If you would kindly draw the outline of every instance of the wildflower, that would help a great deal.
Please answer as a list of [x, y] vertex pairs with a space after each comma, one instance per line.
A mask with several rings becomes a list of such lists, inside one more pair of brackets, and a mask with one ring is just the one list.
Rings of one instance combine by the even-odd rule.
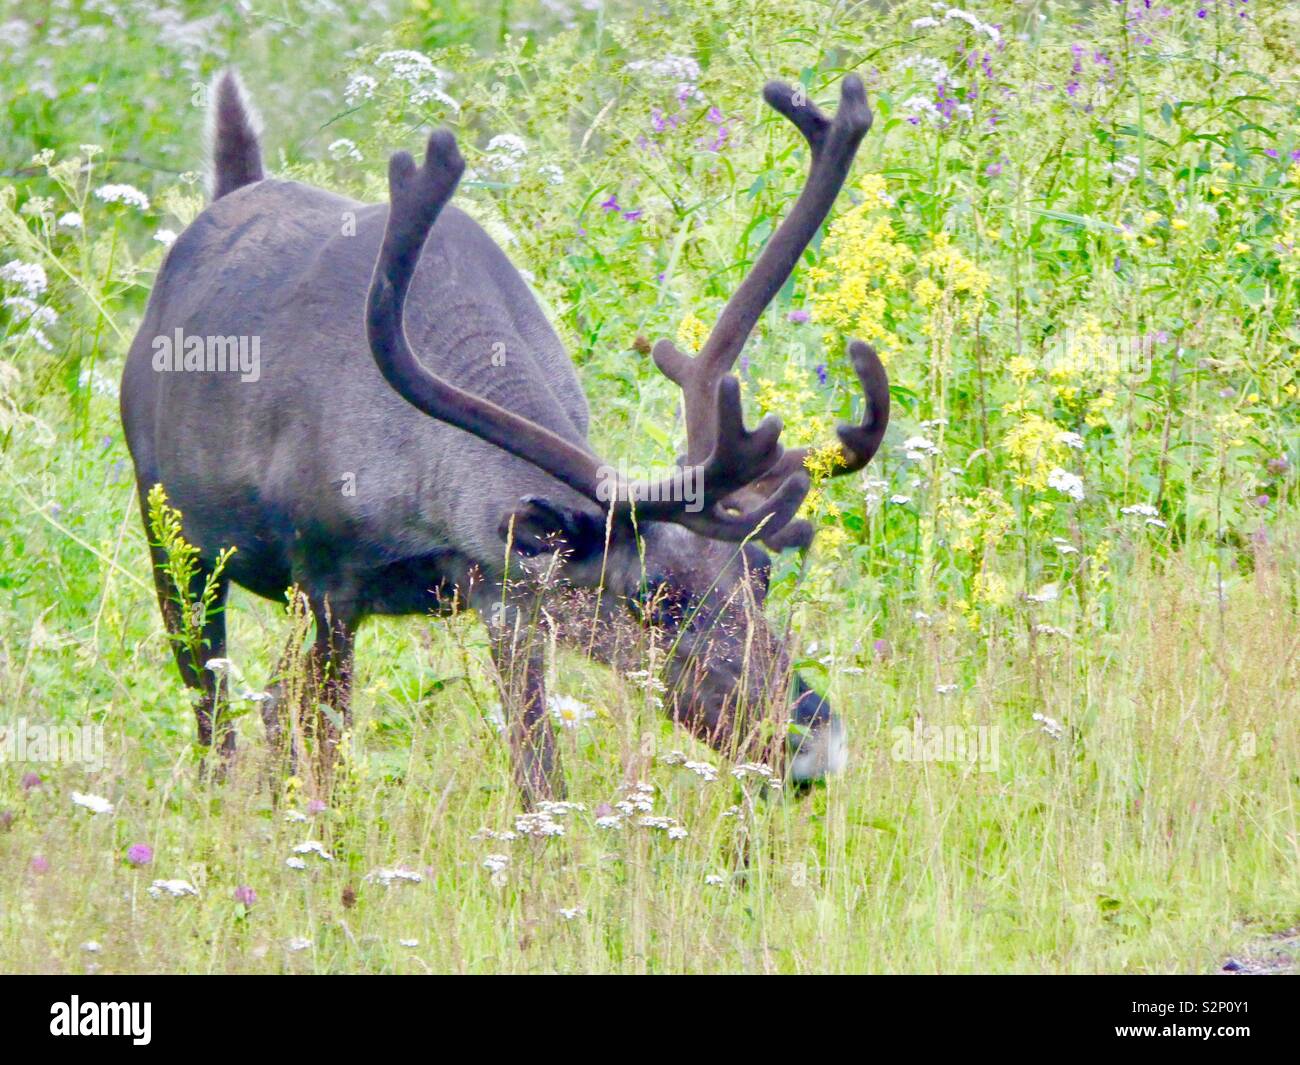
[[910, 436], [901, 446], [907, 458], [912, 461], [922, 461], [925, 457], [939, 454], [939, 449], [933, 442], [922, 436]]
[[498, 173], [510, 177], [517, 177], [521, 170], [528, 151], [526, 143], [515, 134], [500, 134], [491, 138], [485, 150], [485, 160], [489, 168]]
[[724, 876], [717, 874], [707, 874], [704, 879], [705, 884], [711, 886], [718, 886], [722, 885], [726, 882], [726, 878]]
[[93, 940], [89, 940], [81, 943], [81, 949], [88, 953], [99, 953], [102, 949], [101, 944]]
[[1031, 718], [1040, 724], [1043, 732], [1054, 739], [1060, 739], [1064, 734], [1064, 728], [1059, 722], [1052, 718], [1040, 713], [1034, 713]]
[[376, 882], [386, 887], [402, 882], [419, 883], [423, 880], [421, 874], [413, 871], [401, 868], [378, 868], [365, 876], [363, 879], [369, 882]]
[[714, 782], [717, 778], [717, 769], [712, 764], [704, 762], [687, 760], [683, 763], [683, 767], [699, 776], [706, 782]]
[[515, 822], [515, 830], [521, 835], [532, 836], [538, 838], [558, 837], [565, 834], [564, 827], [552, 819], [548, 814], [541, 812], [518, 815]]
[[666, 832], [669, 839], [674, 840], [685, 838], [688, 834], [687, 830], [678, 824], [675, 819], [669, 817], [648, 815], [640, 818], [638, 824], [643, 827]]
[[287, 941], [287, 948], [293, 952], [299, 952], [308, 949], [312, 946], [312, 940], [306, 937], [294, 937]]
[[251, 907], [257, 901], [257, 893], [251, 886], [245, 885], [241, 885], [236, 887], [233, 894], [236, 902], [246, 907]]
[[538, 811], [552, 817], [563, 817], [572, 812], [585, 812], [586, 808], [585, 804], [568, 801], [542, 801], [537, 804]]
[[959, 686], [954, 683], [943, 683], [936, 685], [936, 694], [943, 695], [955, 694], [959, 690]]
[[494, 874], [502, 872], [509, 866], [509, 856], [504, 854], [488, 854], [483, 861], [483, 867], [487, 869]]
[[324, 801], [317, 798], [309, 801], [307, 809], [307, 813], [314, 816], [327, 811], [328, 807]]
[[809, 311], [801, 308], [792, 310], [788, 313], [787, 320], [794, 324], [803, 324], [808, 322], [811, 316]]
[[154, 233], [153, 239], [166, 247], [170, 247], [178, 237], [174, 230], [163, 228]]
[[601, 202], [599, 205], [601, 209], [607, 212], [616, 212], [621, 210], [616, 193], [614, 193], [606, 200]]
[[94, 814], [111, 813], [113, 809], [113, 804], [103, 797], [91, 794], [87, 794], [74, 791], [71, 795], [71, 799], [74, 805], [80, 806], [89, 810]]
[[130, 864], [138, 866], [147, 865], [152, 861], [153, 855], [152, 848], [146, 844], [133, 844], [128, 848], [127, 855], [127, 859]]
[[1084, 486], [1081, 478], [1057, 466], [1049, 472], [1047, 480], [1048, 486], [1056, 489], [1069, 496], [1076, 501], [1082, 501], [1084, 497]]
[[303, 855], [311, 853], [314, 853], [324, 860], [328, 861], [332, 861], [333, 857], [330, 853], [326, 851], [322, 843], [312, 840], [308, 840], [296, 845], [292, 848], [295, 854]]
[[29, 865], [31, 872], [37, 875], [42, 875], [48, 871], [50, 867], [50, 863], [44, 856], [36, 855], [30, 860]]
[[594, 823], [598, 828], [607, 829], [622, 829], [625, 824], [625, 818], [618, 814], [610, 814], [599, 816], [595, 819]]
[[507, 831], [498, 832], [487, 828], [482, 828], [470, 836], [471, 840], [478, 841], [488, 839], [509, 842], [517, 838], [517, 834], [513, 832]]
[[580, 907], [574, 907], [570, 908], [561, 908], [557, 910], [557, 914], [566, 921], [570, 921], [575, 919], [584, 914], [585, 911]]
[[561, 726], [567, 729], [575, 729], [583, 722], [595, 718], [595, 712], [578, 700], [568, 696], [549, 696], [547, 702], [548, 710]]
[[153, 881], [148, 889], [148, 894], [154, 898], [159, 898], [166, 894], [174, 898], [189, 896], [196, 896], [200, 893], [195, 886], [187, 881], [179, 879], [159, 879]]
[[297, 870], [305, 870], [307, 866], [305, 860], [299, 857], [294, 856], [287, 859], [285, 864], [290, 868]]
[[25, 262], [15, 259], [8, 262], [0, 268], [0, 281], [8, 282], [17, 285], [29, 300], [36, 300], [48, 288], [48, 279], [43, 267], [38, 264]]
[[287, 810], [285, 813], [285, 821], [292, 823], [305, 823], [308, 819], [307, 815], [298, 810]]
[[142, 211], [147, 211], [150, 206], [149, 200], [145, 194], [131, 185], [123, 184], [108, 184], [94, 190], [93, 194], [96, 198], [107, 204], [120, 203], [135, 207]]
[[29, 791], [42, 788], [42, 781], [39, 775], [33, 772], [29, 772], [23, 775], [20, 785], [23, 791]]
[[78, 212], [66, 212], [57, 218], [57, 225], [68, 228], [77, 229], [82, 228], [83, 222], [82, 215]]
[[626, 68], [629, 72], [648, 74], [653, 80], [674, 83], [677, 97], [681, 102], [697, 94], [696, 86], [701, 76], [701, 70], [697, 61], [690, 57], [669, 54], [654, 60], [640, 60], [629, 63]]
[[398, 941], [400, 946], [407, 948], [415, 948], [419, 946], [419, 940], [414, 938], [400, 938]]
[[344, 101], [350, 106], [355, 106], [358, 102], [373, 98], [374, 93], [378, 86], [378, 80], [369, 74], [357, 73], [349, 77], [344, 90]]
[[1077, 433], [1068, 431], [1064, 431], [1057, 434], [1055, 438], [1055, 442], [1076, 450], [1083, 450], [1085, 446], [1085, 442], [1082, 436]]
[[1053, 581], [1040, 587], [1038, 591], [1034, 593], [1026, 595], [1026, 599], [1031, 602], [1042, 604], [1055, 601], [1059, 598], [1059, 585]]
[[460, 105], [443, 90], [448, 77], [447, 73], [434, 66], [429, 57], [411, 50], [396, 50], [380, 54], [375, 60], [376, 66], [391, 73], [393, 77], [408, 86], [410, 103], [421, 105], [436, 101], [454, 111], [460, 111]]
[[761, 780], [768, 783], [776, 782], [778, 778], [775, 772], [767, 764], [752, 762], [746, 762], [736, 766], [731, 770], [732, 776], [739, 780], [743, 780], [751, 776], [756, 777]]
[[340, 138], [333, 141], [328, 145], [327, 152], [331, 159], [338, 161], [347, 160], [362, 161], [362, 156], [355, 142], [346, 138]]

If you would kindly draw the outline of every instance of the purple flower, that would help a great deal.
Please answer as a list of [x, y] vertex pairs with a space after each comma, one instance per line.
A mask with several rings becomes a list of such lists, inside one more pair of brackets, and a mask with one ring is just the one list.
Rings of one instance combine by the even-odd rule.
[[815, 371], [819, 385], [824, 386], [827, 384], [827, 369], [825, 363], [820, 363], [815, 367]]
[[251, 886], [245, 885], [241, 885], [236, 887], [234, 894], [235, 901], [247, 907], [251, 907], [257, 901], [257, 894]]
[[808, 311], [804, 309], [794, 309], [789, 312], [787, 316], [788, 321], [795, 324], [804, 324], [810, 320], [810, 315]]
[[32, 872], [38, 875], [42, 875], [48, 871], [50, 867], [50, 863], [44, 856], [36, 855], [30, 860], [29, 867]]
[[1288, 470], [1290, 465], [1289, 460], [1285, 455], [1268, 460], [1267, 467], [1270, 472], [1276, 474], [1284, 473]]
[[0, 810], [0, 831], [9, 831], [12, 826], [15, 819], [15, 814], [11, 809]]
[[319, 799], [313, 799], [309, 801], [307, 808], [309, 814], [314, 815], [326, 812], [328, 808], [327, 804], [323, 801]]
[[130, 864], [137, 866], [147, 865], [152, 862], [153, 854], [152, 848], [146, 844], [138, 843], [130, 846], [127, 851], [127, 859]]
[[605, 212], [617, 211], [622, 210], [617, 199], [617, 194], [612, 194], [608, 199], [599, 205]]
[[1270, 502], [1270, 497], [1266, 494], [1260, 494], [1255, 497], [1253, 501], [1255, 505], [1262, 508], [1268, 506]]
[[718, 107], [715, 105], [710, 108], [706, 115], [708, 121], [716, 125], [720, 125], [725, 121], [725, 117]]
[[1071, 80], [1066, 86], [1066, 91], [1069, 96], [1073, 97], [1077, 95], [1080, 88], [1080, 84], [1078, 80]]
[[628, 221], [637, 221], [642, 217], [643, 209], [636, 209], [632, 210], [625, 210], [621, 213], [623, 218]]
[[1206, 8], [1200, 8], [1196, 13], [1196, 17], [1200, 19], [1204, 19], [1208, 16], [1208, 12]]
[[1275, 149], [1270, 148], [1265, 150], [1265, 154], [1269, 157], [1275, 159], [1279, 158], [1279, 152]]
[[987, 165], [985, 172], [986, 176], [992, 178], [1000, 176], [1002, 172], [1002, 162], [995, 162]]
[[883, 638], [879, 638], [873, 642], [873, 650], [877, 657], [881, 659], [888, 658], [891, 652], [891, 647], [888, 640]]
[[39, 775], [34, 772], [29, 772], [24, 774], [21, 780], [21, 790], [28, 791], [42, 788], [42, 781]]

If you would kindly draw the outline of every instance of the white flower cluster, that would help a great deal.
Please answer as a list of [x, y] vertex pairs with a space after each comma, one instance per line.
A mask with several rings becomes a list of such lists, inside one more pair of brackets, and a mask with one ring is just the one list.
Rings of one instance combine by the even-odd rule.
[[1167, 528], [1167, 523], [1157, 517], [1159, 512], [1156, 507], [1149, 504], [1141, 503], [1120, 508], [1123, 515], [1142, 517], [1147, 526], [1163, 529]]
[[189, 896], [196, 896], [200, 893], [192, 884], [184, 880], [176, 879], [160, 879], [153, 881], [147, 890], [149, 895], [154, 898], [159, 898], [166, 894], [174, 898]]
[[[374, 62], [378, 68], [409, 88], [409, 102], [417, 106], [437, 101], [452, 111], [460, 111], [460, 104], [444, 91], [449, 74], [435, 66], [428, 56], [412, 50], [398, 50], [381, 53]], [[355, 100], [371, 98], [377, 86], [369, 75], [353, 75], [345, 89], [345, 99], [350, 103]], [[354, 95], [348, 100], [349, 90]]]
[[376, 882], [386, 887], [403, 882], [420, 883], [423, 879], [420, 873], [400, 868], [377, 868], [363, 878], [366, 882]]
[[1082, 501], [1085, 495], [1083, 481], [1078, 475], [1069, 472], [1057, 466], [1049, 472], [1047, 482], [1049, 486], [1067, 495], [1076, 501]]
[[135, 207], [142, 211], [147, 211], [151, 205], [145, 194], [133, 186], [125, 184], [107, 184], [94, 190], [93, 195], [98, 199], [107, 204], [120, 203]]

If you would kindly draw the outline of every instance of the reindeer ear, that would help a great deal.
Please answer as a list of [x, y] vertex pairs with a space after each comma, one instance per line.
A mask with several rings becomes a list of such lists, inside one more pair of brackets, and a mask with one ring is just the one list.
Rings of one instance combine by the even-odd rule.
[[510, 541], [515, 551], [527, 557], [563, 549], [571, 559], [585, 559], [601, 550], [604, 542], [604, 524], [597, 516], [582, 510], [559, 505], [541, 497], [527, 496], [521, 499], [518, 507], [503, 517], [498, 530], [502, 539]]

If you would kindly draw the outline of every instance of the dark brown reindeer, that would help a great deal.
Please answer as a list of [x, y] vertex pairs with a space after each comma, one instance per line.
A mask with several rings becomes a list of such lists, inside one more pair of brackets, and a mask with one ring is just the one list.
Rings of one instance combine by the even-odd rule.
[[[528, 802], [563, 793], [537, 643], [520, 636], [539, 601], [564, 637], [598, 658], [618, 664], [619, 651], [593, 634], [617, 615], [662, 637], [666, 711], [698, 737], [731, 754], [783, 759], [787, 752], [771, 739], [790, 721], [789, 764], [795, 780], [811, 780], [843, 765], [843, 729], [822, 698], [791, 674], [785, 643], [762, 618], [771, 550], [809, 546], [813, 528], [793, 516], [809, 488], [804, 449], [783, 450], [777, 417], [746, 429], [733, 365], [759, 317], [825, 220], [872, 120], [861, 81], [845, 77], [837, 115], [829, 119], [787, 84], [769, 83], [763, 96], [805, 136], [813, 156], [807, 185], [725, 307], [700, 353], [692, 358], [663, 340], [652, 349], [656, 366], [682, 388], [688, 441], [680, 467], [701, 474], [697, 498], [683, 498], [681, 478], [631, 483], [618, 479], [587, 443], [588, 408], [570, 359], [518, 273], [482, 229], [449, 202], [465, 166], [450, 132], [433, 132], [421, 167], [401, 151], [389, 163], [391, 205], [366, 205], [299, 183], [264, 179], [257, 134], [235, 77], [227, 72], [217, 83], [213, 109], [214, 201], [175, 241], [162, 266], [124, 372], [121, 409], [142, 500], [158, 482], [183, 514], [185, 536], [201, 550], [201, 583], [222, 547], [236, 547], [217, 589], [221, 608], [230, 581], [276, 601], [293, 585], [306, 595], [317, 627], [308, 670], [332, 716], [348, 721], [354, 630], [366, 616], [476, 610], [490, 625], [516, 779]], [[866, 398], [861, 424], [840, 426], [837, 475], [862, 469], [880, 446], [890, 412], [887, 376], [871, 347], [853, 341], [849, 353]], [[222, 678], [177, 652], [182, 678], [196, 690], [199, 743], [234, 752]], [[212, 354], [242, 337], [256, 342], [261, 365], [228, 371]], [[224, 613], [210, 611], [202, 636], [208, 659], [225, 656]], [[577, 617], [562, 589], [594, 589], [595, 614]], [[176, 606], [159, 573], [159, 598], [169, 631], [177, 632]], [[327, 753], [338, 732], [323, 716], [318, 725]], [[187, 359], [163, 357], [173, 342]]]

